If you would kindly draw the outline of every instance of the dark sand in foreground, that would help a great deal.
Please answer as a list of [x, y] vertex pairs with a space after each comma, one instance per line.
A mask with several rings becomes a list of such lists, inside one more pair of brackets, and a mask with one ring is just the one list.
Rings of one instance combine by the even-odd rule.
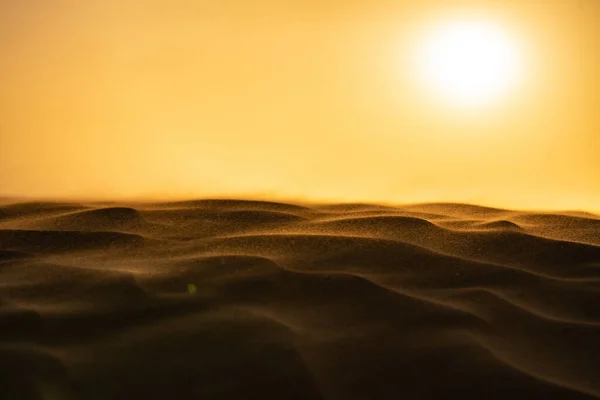
[[371, 205], [304, 206], [256, 201], [207, 200], [149, 205], [28, 203], [0, 205], [0, 400], [301, 399], [600, 399], [600, 218], [592, 214], [520, 212], [454, 204], [428, 204], [395, 208]]

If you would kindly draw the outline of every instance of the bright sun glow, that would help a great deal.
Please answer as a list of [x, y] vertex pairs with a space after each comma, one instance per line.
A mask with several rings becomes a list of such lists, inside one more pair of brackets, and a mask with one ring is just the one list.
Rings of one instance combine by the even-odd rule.
[[516, 45], [503, 30], [491, 23], [479, 20], [455, 20], [440, 25], [419, 45], [418, 56], [418, 72], [423, 83], [446, 100], [458, 106], [477, 107], [485, 106], [498, 99], [514, 86], [521, 72], [521, 57]]

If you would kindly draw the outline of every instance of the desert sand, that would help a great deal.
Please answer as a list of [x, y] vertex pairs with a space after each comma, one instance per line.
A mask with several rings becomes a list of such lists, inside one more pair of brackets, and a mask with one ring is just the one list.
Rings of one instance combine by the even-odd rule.
[[0, 399], [72, 400], [201, 399], [587, 399], [600, 398], [600, 216], [581, 212], [535, 213], [457, 204], [424, 204], [393, 207], [367, 204], [288, 204], [263, 201], [211, 200], [159, 203], [16, 203], [5, 200], [0, 209]]

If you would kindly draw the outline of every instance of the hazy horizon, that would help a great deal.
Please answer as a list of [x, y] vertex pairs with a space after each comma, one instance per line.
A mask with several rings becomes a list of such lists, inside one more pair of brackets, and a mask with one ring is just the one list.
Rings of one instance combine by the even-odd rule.
[[[423, 202], [461, 202], [516, 209], [573, 209], [600, 212], [600, 78], [596, 75], [600, 64], [600, 3], [528, 0], [517, 2], [473, 1], [358, 1], [286, 2], [233, 0], [215, 3], [180, 1], [145, 1], [143, 6], [130, 1], [1, 2], [0, 7], [0, 78], [3, 119], [0, 131], [0, 197], [80, 199], [126, 199], [257, 198], [269, 200], [370, 202], [400, 204]], [[519, 84], [507, 97], [485, 109], [461, 110], [428, 95], [417, 85], [410, 61], [422, 33], [438, 22], [465, 13], [502, 25], [523, 51], [525, 68]]]

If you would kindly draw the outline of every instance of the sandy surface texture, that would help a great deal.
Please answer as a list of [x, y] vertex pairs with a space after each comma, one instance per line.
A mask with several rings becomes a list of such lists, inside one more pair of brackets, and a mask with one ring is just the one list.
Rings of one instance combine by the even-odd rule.
[[9, 203], [0, 206], [0, 400], [295, 399], [499, 399], [600, 399], [600, 217], [582, 212], [546, 213], [522, 212], [456, 204], [429, 204], [394, 207], [361, 204], [303, 205], [237, 200], [203, 200], [183, 202], [143, 204], [91, 203]]

